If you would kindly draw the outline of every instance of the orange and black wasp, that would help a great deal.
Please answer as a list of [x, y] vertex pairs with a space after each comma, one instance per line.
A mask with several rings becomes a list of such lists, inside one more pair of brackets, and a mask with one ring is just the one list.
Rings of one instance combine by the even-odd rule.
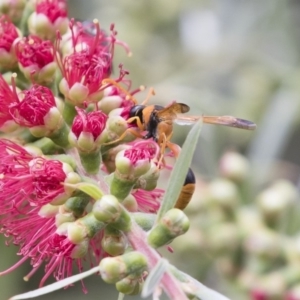
[[[151, 95], [154, 95], [154, 90], [152, 89], [142, 104], [137, 104], [137, 101], [126, 91], [116, 83], [108, 78], [103, 82], [115, 85], [127, 94], [128, 96], [135, 104], [130, 110], [127, 122], [136, 125], [136, 128], [128, 128], [119, 138], [107, 144], [115, 143], [122, 140], [126, 135], [129, 132], [136, 136], [144, 139], [148, 139], [152, 138], [160, 146], [160, 159], [157, 165], [161, 164], [165, 150], [169, 148], [177, 158], [180, 152], [180, 147], [170, 141], [173, 133], [173, 124], [177, 123], [181, 125], [185, 125], [194, 123], [200, 120], [204, 123], [209, 124], [221, 125], [226, 126], [249, 130], [254, 130], [257, 126], [252, 122], [247, 120], [229, 116], [184, 116], [182, 115], [190, 110], [189, 106], [183, 103], [174, 102], [165, 107], [158, 105], [146, 105]], [[175, 206], [176, 208], [183, 209], [187, 206], [191, 199], [195, 189], [195, 175], [190, 167], [184, 184]]]

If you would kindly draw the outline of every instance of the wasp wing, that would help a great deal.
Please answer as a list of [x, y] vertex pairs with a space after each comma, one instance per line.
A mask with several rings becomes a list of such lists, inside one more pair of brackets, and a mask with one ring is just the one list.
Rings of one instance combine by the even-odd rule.
[[163, 121], [166, 120], [174, 120], [177, 118], [177, 114], [181, 114], [189, 111], [189, 106], [183, 103], [181, 103], [173, 102], [172, 104], [162, 109], [157, 111], [156, 114], [159, 119]]
[[196, 122], [201, 119], [203, 123], [210, 124], [219, 125], [237, 128], [249, 130], [253, 130], [256, 128], [256, 124], [250, 121], [230, 116], [204, 116], [206, 115], [200, 116], [179, 116], [177, 115], [175, 120], [174, 118], [174, 122], [180, 125], [190, 125]]
[[175, 123], [179, 125], [191, 125], [198, 121], [198, 120], [202, 119], [202, 116], [187, 116], [177, 115], [175, 119], [174, 118], [174, 123]]
[[250, 121], [243, 119], [238, 118], [231, 116], [202, 116], [203, 122], [203, 123], [219, 125], [227, 126], [237, 128], [249, 130], [253, 130], [256, 128], [256, 124]]

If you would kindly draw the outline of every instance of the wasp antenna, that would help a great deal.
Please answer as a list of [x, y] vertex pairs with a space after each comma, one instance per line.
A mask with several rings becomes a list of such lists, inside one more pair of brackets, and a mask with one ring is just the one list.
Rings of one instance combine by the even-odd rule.
[[146, 104], [149, 100], [151, 97], [152, 96], [156, 95], [155, 94], [155, 91], [153, 87], [151, 87], [148, 92], [146, 98], [142, 103], [141, 105], [146, 105]]
[[112, 86], [111, 85], [116, 87], [120, 90], [125, 94], [126, 94], [126, 95], [125, 99], [128, 100], [130, 99], [131, 100], [136, 104], [139, 102], [125, 89], [117, 82], [114, 80], [110, 78], [107, 78], [102, 80], [102, 84], [106, 84], [107, 85], [106, 87]]

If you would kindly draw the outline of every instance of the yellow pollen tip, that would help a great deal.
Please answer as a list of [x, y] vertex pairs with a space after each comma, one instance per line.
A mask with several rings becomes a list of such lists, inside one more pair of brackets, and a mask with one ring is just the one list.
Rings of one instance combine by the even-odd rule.
[[31, 38], [28, 42], [28, 44], [32, 44], [30, 45], [34, 44], [34, 40], [32, 39]]
[[132, 57], [133, 55], [132, 51], [131, 53], [130, 51], [127, 55], [128, 57]]
[[140, 91], [144, 91], [145, 90], [145, 86], [143, 85], [142, 85], [139, 87]]
[[96, 24], [100, 23], [99, 22], [99, 20], [95, 18], [94, 20], [93, 18], [93, 23]]
[[23, 276], [23, 280], [26, 282], [30, 281], [29, 280], [29, 277], [25, 276], [24, 278]]
[[12, 73], [11, 77], [13, 78], [17, 78], [17, 73], [13, 72], [15, 73]]

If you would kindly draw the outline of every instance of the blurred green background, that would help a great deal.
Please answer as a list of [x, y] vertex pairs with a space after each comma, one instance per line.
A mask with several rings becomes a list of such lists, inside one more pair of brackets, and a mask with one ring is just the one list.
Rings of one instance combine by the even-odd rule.
[[[133, 87], [143, 85], [155, 87], [156, 96], [151, 99], [152, 103], [165, 105], [174, 100], [188, 104], [191, 108], [190, 115], [232, 115], [254, 121], [259, 126], [255, 132], [204, 125], [194, 159], [193, 167], [198, 179], [197, 191], [189, 209], [192, 225], [188, 235], [174, 245], [174, 255], [163, 251], [173, 263], [211, 287], [223, 293], [232, 299], [250, 299], [251, 292], [262, 291], [268, 294], [270, 299], [284, 299], [287, 292], [297, 293], [297, 286], [300, 282], [300, 275], [291, 267], [300, 266], [300, 244], [297, 238], [300, 218], [298, 193], [300, 168], [299, 148], [300, 70], [299, 66], [300, 50], [300, 3], [296, 0], [184, 0], [124, 0], [96, 1], [69, 0], [70, 16], [84, 20], [98, 18], [103, 29], [108, 29], [111, 23], [115, 24], [119, 39], [128, 43], [134, 56], [129, 58], [121, 47], [117, 47], [115, 64], [123, 63], [125, 68], [130, 71]], [[104, 285], [99, 277], [94, 276], [85, 280], [89, 293], [83, 296], [80, 285], [39, 298], [45, 300], [55, 297], [62, 299], [118, 299], [113, 286]], [[36, 274], [28, 284], [21, 279], [30, 269], [28, 265], [0, 279], [1, 299], [36, 288], [40, 277]], [[242, 154], [242, 165], [237, 161], [237, 179], [225, 172], [219, 162], [228, 150]], [[0, 270], [4, 270], [17, 261], [14, 247], [1, 246]], [[175, 127], [173, 140], [179, 144], [183, 143], [189, 127]], [[146, 93], [137, 97], [142, 101]]]

